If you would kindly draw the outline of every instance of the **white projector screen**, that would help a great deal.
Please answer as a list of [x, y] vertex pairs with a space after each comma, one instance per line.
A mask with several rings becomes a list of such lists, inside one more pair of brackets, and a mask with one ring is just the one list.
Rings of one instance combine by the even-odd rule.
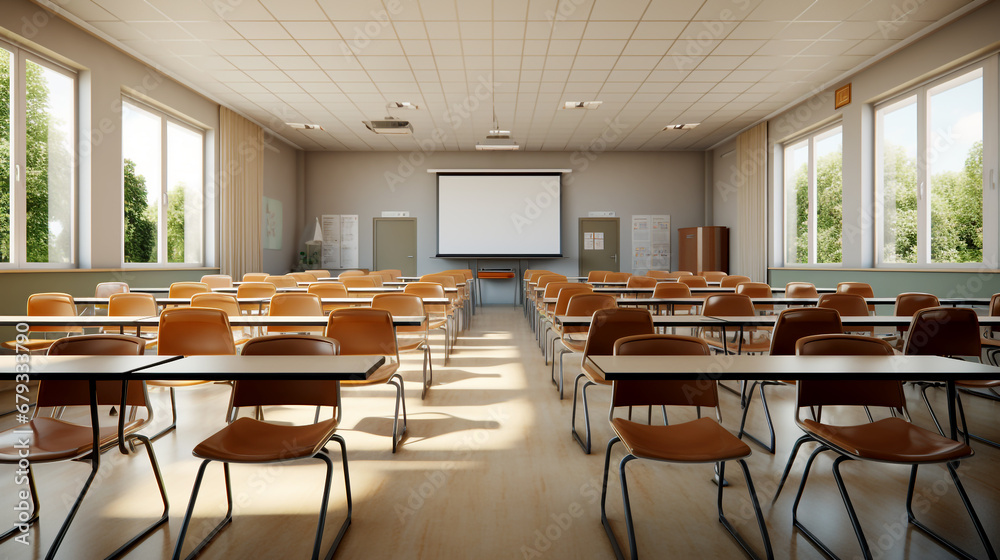
[[561, 256], [561, 174], [449, 174], [439, 173], [438, 181], [438, 256], [474, 257], [479, 256]]

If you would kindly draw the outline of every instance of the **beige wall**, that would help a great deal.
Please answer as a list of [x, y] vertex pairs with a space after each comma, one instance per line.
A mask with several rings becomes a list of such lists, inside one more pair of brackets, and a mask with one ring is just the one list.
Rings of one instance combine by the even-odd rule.
[[[704, 164], [702, 152], [609, 152], [598, 154], [591, 160], [578, 153], [550, 152], [506, 152], [502, 153], [448, 152], [427, 154], [388, 153], [306, 152], [306, 224], [322, 213], [358, 214], [360, 241], [359, 258], [361, 267], [371, 267], [373, 262], [372, 219], [385, 210], [408, 211], [418, 222], [418, 274], [447, 269], [468, 267], [465, 261], [431, 259], [436, 252], [436, 175], [426, 173], [426, 169], [492, 169], [496, 168], [573, 169], [563, 180], [562, 242], [564, 259], [525, 262], [525, 266], [548, 269], [573, 275], [577, 273], [578, 242], [577, 238], [578, 218], [587, 216], [589, 211], [614, 211], [621, 220], [621, 250], [627, 256], [631, 248], [631, 215], [663, 213], [671, 215], [672, 228], [703, 225], [704, 207]], [[505, 293], [496, 295], [497, 301], [509, 301], [510, 294], [508, 286]], [[404, 178], [399, 184], [386, 179], [387, 173]], [[626, 257], [621, 270], [631, 271], [631, 262]], [[677, 261], [675, 240], [672, 253], [673, 267]], [[413, 166], [406, 159], [411, 156], [421, 165]]]
[[298, 150], [272, 136], [264, 150], [264, 196], [280, 201], [282, 205], [282, 242], [280, 250], [263, 249], [263, 271], [275, 274], [284, 274], [297, 263], [297, 256], [301, 233], [301, 228], [297, 223], [297, 184], [299, 172], [297, 160]]

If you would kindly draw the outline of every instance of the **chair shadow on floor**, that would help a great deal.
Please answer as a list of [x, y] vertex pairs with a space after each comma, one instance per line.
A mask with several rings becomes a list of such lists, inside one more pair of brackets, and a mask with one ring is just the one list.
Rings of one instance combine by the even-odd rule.
[[[457, 432], [479, 430], [496, 430], [500, 428], [500, 424], [493, 420], [476, 420], [464, 418], [441, 412], [428, 411], [408, 414], [408, 429], [404, 440], [410, 444]], [[349, 427], [342, 424], [340, 428], [342, 432], [361, 432], [374, 435], [383, 435], [387, 426], [391, 429], [392, 418], [372, 417], [361, 418], [355, 425]]]

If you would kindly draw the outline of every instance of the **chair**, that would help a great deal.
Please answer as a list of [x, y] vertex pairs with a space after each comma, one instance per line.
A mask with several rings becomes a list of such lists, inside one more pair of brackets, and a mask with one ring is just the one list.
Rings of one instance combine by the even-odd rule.
[[278, 289], [297, 288], [297, 282], [293, 277], [286, 275], [280, 275], [276, 276], [272, 275], [268, 275], [263, 281], [273, 284], [277, 290]]
[[[112, 294], [109, 298], [108, 311], [108, 316], [156, 317], [159, 312], [158, 304], [151, 293], [128, 292]], [[158, 329], [154, 327], [137, 327], [136, 335], [144, 340], [146, 349], [156, 346]], [[114, 334], [112, 330], [115, 327], [106, 327], [103, 332], [110, 334]]]
[[[117, 425], [100, 427], [97, 405], [119, 406], [122, 401], [123, 381], [96, 381], [96, 404], [89, 413], [90, 425], [72, 423], [58, 418], [38, 416], [39, 409], [48, 407], [91, 406], [91, 396], [88, 380], [44, 380], [38, 385], [37, 404], [34, 417], [25, 424], [19, 424], [17, 428], [0, 433], [0, 463], [18, 465], [25, 461], [24, 434], [29, 434], [30, 468], [21, 467], [29, 486], [28, 497], [21, 491], [18, 507], [31, 505], [31, 511], [18, 511], [20, 523], [1, 535], [0, 542], [9, 539], [37, 521], [40, 507], [34, 476], [38, 465], [57, 462], [77, 461], [90, 463], [91, 471], [51, 544], [46, 557], [54, 558], [64, 538], [100, 468], [100, 454], [117, 446], [124, 452], [124, 443], [134, 444], [137, 439], [145, 447], [161, 497], [163, 509], [160, 517], [112, 553], [109, 558], [121, 555], [143, 540], [168, 519], [168, 499], [154, 451], [149, 439], [137, 432], [153, 420], [153, 410], [148, 401], [144, 382], [128, 381], [126, 406], [146, 409], [146, 416], [128, 420], [125, 410], [119, 415]], [[143, 354], [145, 342], [137, 337], [108, 334], [84, 335], [54, 340], [48, 350], [48, 355], [107, 355], [134, 356]]]
[[547, 293], [555, 291], [555, 295], [545, 297], [555, 297], [556, 303], [548, 304], [544, 312], [545, 320], [553, 334], [551, 342], [546, 338], [546, 351], [545, 356], [547, 364], [550, 356], [552, 358], [550, 371], [551, 377], [554, 383], [555, 343], [562, 337], [563, 329], [557, 322], [556, 317], [566, 314], [570, 298], [576, 294], [592, 293], [593, 289], [590, 284], [582, 283], [550, 283], [546, 288]]
[[340, 280], [346, 288], [372, 288], [377, 287], [375, 278], [368, 276], [353, 275], [349, 276], [342, 276]]
[[[230, 294], [216, 293], [202, 293], [191, 296], [191, 307], [199, 307], [223, 310], [229, 317], [239, 317], [243, 315], [236, 297]], [[245, 327], [232, 327], [233, 339], [236, 346], [244, 345], [251, 337]]]
[[386, 282], [390, 282], [395, 280], [390, 271], [386, 270], [376, 270], [378, 271], [373, 271], [368, 275], [376, 275], [380, 277], [383, 283]]
[[[978, 361], [982, 351], [978, 317], [974, 310], [967, 308], [945, 307], [919, 309], [914, 315], [910, 327], [910, 332], [903, 350], [904, 355], [932, 355], [952, 357], [972, 356]], [[968, 391], [976, 389], [981, 390], [990, 390], [1000, 387], [1000, 380], [955, 380], [956, 387]], [[920, 382], [921, 396], [939, 433], [943, 436], [945, 433], [928, 399], [927, 390], [932, 387], [940, 387], [944, 384]], [[966, 443], [972, 438], [995, 447], [1000, 447], [999, 443], [968, 432], [961, 397], [956, 392], [956, 397]]]
[[[820, 295], [816, 307], [836, 309], [841, 317], [865, 317], [870, 315], [869, 310], [871, 306], [868, 305], [864, 297], [855, 293], [843, 292], [836, 293], [825, 293]], [[853, 328], [852, 331], [865, 333], [869, 336], [874, 336], [874, 327]]]
[[657, 279], [649, 276], [630, 276], [626, 282], [626, 287], [631, 288], [651, 288], [655, 287], [657, 283]]
[[[781, 311], [776, 320], [772, 334], [769, 355], [794, 355], [796, 340], [810, 335], [843, 333], [839, 313], [833, 309], [813, 307], [788, 308]], [[744, 402], [740, 427], [738, 435], [741, 439], [744, 435], [773, 455], [775, 449], [775, 434], [764, 390], [766, 386], [796, 383], [792, 381], [785, 381], [755, 380], [740, 399]], [[748, 412], [752, 403], [754, 389], [758, 388], [769, 432], [770, 444], [765, 444], [745, 429]]]
[[465, 309], [460, 295], [457, 290], [457, 283], [455, 277], [451, 275], [438, 273], [438, 274], [423, 275], [420, 279], [421, 282], [431, 282], [440, 284], [445, 290], [445, 294], [451, 301], [451, 306], [455, 314], [455, 327], [452, 331], [452, 348], [457, 340], [457, 331], [466, 329], [467, 319], [462, 318], [465, 316]]
[[[350, 298], [349, 293], [343, 283], [327, 281], [329, 282], [315, 282], [309, 285], [307, 289], [307, 293], [314, 294], [322, 299], [327, 298]], [[326, 315], [333, 310], [345, 307], [350, 307], [352, 304], [340, 303], [322, 303], [323, 311]]]
[[323, 278], [327, 278], [331, 277], [329, 270], [323, 269], [312, 269], [303, 271], [312, 275], [317, 279]]
[[211, 288], [206, 284], [201, 282], [175, 282], [169, 285], [168, 298], [189, 298], [193, 295], [199, 293], [212, 292]]
[[[870, 284], [862, 282], [841, 282], [837, 284], [836, 293], [843, 293], [859, 295], [864, 298], [875, 298], [874, 292]], [[874, 314], [875, 310], [874, 305], [868, 305], [869, 314]]]
[[[905, 401], [900, 382], [803, 380], [799, 382], [796, 403], [796, 424], [812, 439], [820, 444], [808, 460], [792, 509], [793, 526], [797, 528], [828, 556], [835, 557], [834, 552], [798, 520], [797, 511], [812, 463], [821, 452], [831, 451], [837, 454], [832, 470], [864, 557], [873, 557], [840, 472], [841, 463], [850, 459], [911, 466], [906, 503], [906, 517], [909, 522], [948, 548], [950, 553], [969, 558], [973, 557], [927, 527], [914, 516], [912, 503], [918, 466], [930, 464], [945, 464], [989, 558], [996, 558], [988, 537], [957, 474], [956, 463], [973, 455], [973, 450], [965, 443], [957, 442], [914, 425], [904, 418], [891, 417], [865, 424], [850, 426], [833, 425], [802, 417], [801, 408], [845, 405], [890, 407], [905, 412]], [[809, 337], [798, 340], [796, 353], [825, 355], [843, 352], [848, 345], [853, 352], [859, 347], [843, 337]], [[869, 345], [878, 343], [864, 342]]]
[[[442, 330], [444, 337], [444, 364], [448, 364], [451, 349], [450, 332], [449, 320], [454, 318], [453, 310], [449, 304], [432, 304], [424, 303], [423, 307], [428, 317], [428, 332], [434, 330]], [[442, 284], [431, 282], [409, 282], [404, 287], [403, 293], [416, 295], [422, 298], [447, 298]]]
[[384, 277], [379, 273], [375, 272], [367, 275], [366, 277], [371, 279], [373, 282], [375, 287], [382, 287], [384, 282]]
[[[54, 316], [77, 317], [77, 312], [72, 295], [64, 293], [51, 292], [31, 294], [27, 301], [27, 316]], [[5, 341], [2, 347], [19, 352], [29, 352], [45, 350], [53, 343], [55, 339], [34, 339]], [[60, 326], [30, 326], [24, 334], [57, 332], [67, 334], [84, 332], [81, 327], [58, 325]]]
[[693, 275], [689, 276], [681, 276], [676, 280], [680, 283], [686, 284], [689, 288], [693, 288], [697, 287], [702, 288], [708, 287], [707, 279], [703, 276], [696, 276]]
[[[897, 294], [893, 314], [896, 316], [914, 316], [918, 310], [940, 306], [939, 299], [934, 294], [909, 292]], [[905, 336], [909, 329], [909, 326], [901, 326], [897, 328], [897, 346], [901, 349], [905, 342]]]
[[[332, 558], [351, 522], [352, 502], [345, 440], [336, 431], [338, 426], [339, 386], [337, 381], [323, 380], [236, 380], [233, 387], [229, 417], [234, 419], [223, 428], [197, 445], [191, 453], [202, 460], [197, 475], [173, 556], [179, 559], [207, 465], [213, 461], [222, 462], [228, 507], [225, 517], [186, 558], [194, 558], [231, 521], [233, 508], [229, 469], [230, 463], [269, 465], [310, 458], [321, 459], [326, 465], [325, 487], [321, 500], [318, 526], [313, 547], [313, 558], [320, 558], [333, 472], [333, 463], [325, 447], [331, 439], [340, 445], [344, 473], [347, 515], [325, 557]], [[243, 356], [270, 355], [312, 355], [333, 356], [339, 354], [337, 341], [318, 336], [296, 335], [256, 337], [245, 345]], [[329, 406], [335, 410], [332, 418], [305, 425], [274, 424], [247, 417], [236, 418], [236, 408], [273, 405]]]
[[216, 274], [218, 275], [205, 275], [201, 277], [201, 282], [207, 285], [210, 289], [221, 288], [230, 288], [233, 286], [232, 279], [229, 275]]
[[[403, 379], [397, 372], [399, 365], [399, 358], [391, 314], [387, 310], [366, 308], [349, 308], [334, 311], [329, 317], [325, 333], [326, 337], [335, 339], [340, 343], [341, 355], [382, 355], [386, 357], [386, 363], [364, 380], [341, 381], [341, 386], [348, 387], [370, 386], [387, 383], [396, 388], [396, 398], [392, 437], [392, 452], [395, 453], [398, 445], [407, 431], [405, 401], [403, 389]], [[400, 408], [402, 408], [403, 418], [402, 430], [398, 429]]]
[[[275, 285], [269, 282], [243, 282], [237, 289], [236, 295], [237, 299], [252, 298], [264, 298], [269, 299], [274, 296], [277, 292]], [[268, 304], [240, 303], [241, 311], [245, 314], [264, 314], [267, 310]]]
[[102, 298], [107, 298], [116, 293], [125, 293], [129, 292], [129, 285], [125, 282], [102, 282], [97, 284], [95, 291], [95, 297]]
[[386, 276], [388, 281], [398, 281], [402, 275], [402, 271], [399, 269], [385, 269], [382, 271]]
[[699, 271], [697, 275], [705, 278], [707, 282], [720, 282], [728, 273], [724, 271]]
[[806, 282], [790, 282], [786, 284], [785, 291], [785, 297], [790, 298], [818, 298], [818, 293], [814, 284]]
[[361, 270], [347, 270], [342, 272], [338, 275], [338, 279], [342, 281], [345, 277], [358, 276], [363, 276], [367, 273]]
[[[743, 327], [739, 332], [727, 333], [727, 338], [723, 340], [722, 335], [724, 331], [717, 327], [702, 327], [700, 337], [712, 348], [722, 351], [727, 354], [733, 352], [740, 354], [744, 352], [765, 352], [771, 348], [771, 340], [765, 336], [753, 336], [758, 333], [757, 327]], [[702, 315], [717, 317], [752, 317], [757, 315], [756, 311], [750, 297], [744, 294], [727, 293], [710, 295], [704, 301]], [[728, 334], [733, 334], [733, 342], [728, 341]]]
[[[619, 338], [640, 334], [654, 334], [652, 316], [646, 309], [612, 308], [610, 309], [600, 309], [594, 312], [583, 353], [582, 371], [576, 378], [574, 384], [574, 398], [571, 416], [571, 429], [573, 438], [588, 455], [591, 448], [591, 432], [587, 399], [587, 388], [594, 385], [612, 385], [600, 373], [589, 365], [588, 358], [593, 355], [612, 355], [615, 341]], [[583, 385], [582, 394], [586, 433], [586, 442], [582, 440], [576, 430], [575, 422], [576, 412], [576, 397], [579, 392], [579, 383], [581, 379], [587, 379]]]
[[[565, 326], [560, 328], [559, 342], [564, 346], [559, 351], [558, 361], [560, 365], [560, 370], [558, 382], [555, 381], [554, 375], [555, 353], [553, 355], [551, 373], [553, 377], [553, 382], [557, 384], [561, 401], [564, 393], [564, 353], [582, 353], [585, 348], [589, 327], [583, 326]], [[600, 309], [617, 308], [616, 298], [610, 294], [590, 292], [570, 295], [566, 302], [565, 315], [570, 316], [593, 316], [593, 313]]]
[[609, 272], [605, 277], [604, 282], [613, 283], [622, 283], [627, 282], [631, 275], [630, 273], [624, 272]]
[[301, 283], [311, 283], [316, 281], [318, 279], [313, 275], [306, 272], [291, 272], [286, 275], [292, 277], [296, 282], [296, 284]]
[[652, 278], [661, 279], [667, 279], [671, 278], [669, 271], [655, 270], [648, 270], [645, 275]]
[[[676, 282], [658, 282], [654, 288], [652, 299], [667, 298], [693, 298], [688, 284]], [[684, 312], [688, 314], [692, 314], [697, 306], [693, 305], [672, 305], [667, 308], [671, 316], [680, 312]], [[661, 312], [660, 305], [656, 305], [658, 314]]]
[[544, 325], [544, 328], [540, 328], [541, 335], [539, 338], [539, 342], [542, 347], [545, 365], [549, 363], [549, 355], [547, 351], [549, 346], [548, 339], [548, 334], [554, 327], [554, 317], [552, 312], [555, 310], [556, 303], [547, 303], [543, 300], [557, 298], [563, 288], [573, 288], [581, 285], [580, 283], [563, 281], [546, 282], [541, 298], [538, 299], [536, 311], [539, 316], [538, 320], [540, 325]]
[[[995, 367], [1000, 366], [1000, 362], [998, 362], [998, 356], [1000, 356], [1000, 341], [996, 337], [998, 330], [993, 327], [989, 327], [981, 338], [981, 344], [989, 363]], [[989, 308], [989, 316], [994, 317], [1000, 316], [1000, 293], [991, 296]], [[996, 390], [990, 389], [993, 394], [999, 396]]]
[[587, 280], [588, 283], [597, 282], [601, 282], [605, 281], [605, 277], [612, 271], [600, 270], [593, 270], [588, 273]]
[[720, 283], [720, 287], [737, 287], [740, 283], [744, 283], [751, 282], [750, 277], [741, 275], [727, 275], [721, 279]]
[[[316, 294], [296, 292], [294, 293], [278, 293], [271, 298], [267, 316], [275, 317], [280, 316], [324, 316], [321, 299]], [[318, 333], [323, 332], [323, 327], [319, 326], [295, 325], [283, 325], [279, 326], [266, 326], [267, 334], [292, 333]]]
[[[433, 373], [429, 335], [429, 322], [425, 320], [423, 326], [400, 326], [395, 328], [396, 336], [397, 352], [419, 350], [423, 352], [422, 389], [420, 399], [424, 399], [429, 388], [433, 382]], [[388, 293], [376, 294], [372, 299], [371, 308], [385, 310], [394, 316], [420, 316], [427, 317], [421, 297], [414, 293]]]
[[[736, 293], [749, 296], [751, 299], [762, 298], [772, 298], [773, 294], [769, 284], [761, 282], [741, 282], [736, 285]], [[766, 315], [772, 314], [774, 308], [773, 304], [760, 304], [754, 303], [754, 307], [757, 312], [762, 312]]]
[[242, 277], [242, 282], [263, 282], [268, 275], [270, 274], [264, 273], [249, 272], [251, 273], [245, 273]]
[[667, 272], [665, 277], [671, 279], [678, 279], [684, 276], [693, 276], [695, 273], [688, 271], [674, 271], [672, 272]]
[[[194, 355], [236, 355], [236, 350], [233, 335], [226, 312], [218, 309], [191, 307], [179, 307], [164, 310], [159, 317], [158, 341], [157, 354], [189, 356]], [[149, 438], [155, 440], [176, 428], [177, 413], [176, 409], [175, 388], [204, 384], [209, 382], [197, 380], [149, 380], [148, 385], [168, 388], [171, 408], [171, 424]]]
[[[751, 456], [751, 449], [721, 426], [717, 387], [712, 383], [706, 388], [703, 381], [686, 380], [682, 381], [617, 381], [613, 383], [610, 421], [616, 435], [609, 441], [605, 459], [601, 511], [602, 523], [618, 558], [624, 557], [608, 521], [605, 508], [612, 447], [621, 441], [627, 452], [619, 464], [625, 519], [631, 559], [638, 558], [634, 527], [626, 480], [626, 464], [636, 458], [683, 464], [717, 463], [719, 481], [724, 480], [725, 461], [738, 460], [744, 475], [767, 558], [773, 558], [769, 537], [745, 457]], [[638, 335], [620, 338], [614, 342], [614, 355], [709, 355], [709, 349], [705, 342], [697, 338], [677, 335]], [[709, 406], [716, 409], [716, 419], [700, 417], [696, 420], [677, 424], [660, 426], [646, 425], [613, 416], [615, 407], [652, 406]], [[756, 557], [752, 549], [727, 519], [722, 508], [724, 483], [718, 483], [718, 519], [749, 556]]]

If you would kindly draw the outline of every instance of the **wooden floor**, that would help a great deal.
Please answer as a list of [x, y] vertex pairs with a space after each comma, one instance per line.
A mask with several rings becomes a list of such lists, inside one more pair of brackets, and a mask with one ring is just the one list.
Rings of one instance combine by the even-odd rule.
[[[578, 366], [567, 358], [568, 398], [560, 401], [520, 307], [486, 307], [475, 316], [472, 329], [462, 334], [448, 368], [443, 366], [439, 345], [435, 345], [435, 384], [424, 402], [419, 399], [419, 355], [404, 357], [409, 434], [396, 455], [389, 451], [394, 390], [388, 386], [347, 391], [341, 433], [348, 443], [354, 519], [338, 551], [337, 558], [612, 558], [612, 551], [601, 525], [599, 505], [605, 446], [612, 433], [606, 418], [610, 391], [600, 386], [590, 392], [595, 452], [586, 456], [570, 437], [571, 383]], [[266, 467], [234, 466], [235, 519], [203, 553], [202, 558], [307, 558], [310, 554], [323, 478], [321, 462], [299, 463]], [[640, 556], [647, 558], [735, 558], [742, 552], [717, 520], [712, 465], [686, 466], [635, 461], [629, 465], [629, 485]], [[157, 494], [144, 453], [125, 457], [111, 451], [59, 554], [61, 558], [101, 558], [159, 512]], [[170, 558], [199, 462], [190, 455], [193, 445], [222, 426], [229, 393], [228, 385], [211, 385], [178, 391], [179, 429], [153, 444], [165, 476], [171, 504], [170, 521], [127, 556], [140, 559]], [[876, 558], [948, 558], [952, 555], [905, 522], [906, 467], [848, 463], [842, 470]], [[778, 454], [773, 456], [755, 447], [749, 462], [777, 558], [822, 558], [820, 552], [791, 527], [790, 510], [806, 456], [802, 454], [779, 500], [769, 503], [792, 442], [800, 435], [791, 421], [794, 388], [771, 388], [772, 413], [778, 422]], [[42, 558], [88, 470], [84, 464], [39, 465], [36, 471], [42, 502], [42, 521], [29, 532], [30, 547], [9, 541], [0, 546], [0, 559]], [[844, 558], [857, 557], [859, 549], [830, 472], [831, 460], [827, 456], [816, 461], [799, 515]], [[921, 469], [917, 512], [978, 557], [985, 556], [945, 469], [930, 465]], [[1000, 547], [1000, 450], [974, 443], [977, 454], [958, 470], [996, 547]], [[734, 463], [727, 471], [726, 511], [756, 549], [762, 549], [741, 473]], [[214, 466], [198, 504], [192, 535], [200, 538], [224, 511], [221, 467]], [[967, 397], [971, 425], [987, 436], [1000, 441], [998, 403]], [[340, 467], [336, 468], [325, 543], [330, 543], [346, 509]], [[619, 478], [613, 472], [609, 486], [609, 517], [620, 542], [626, 547]], [[724, 425], [734, 432], [739, 420], [738, 397], [722, 391]], [[13, 512], [13, 467], [4, 467], [0, 480], [3, 511]], [[925, 428], [932, 426], [915, 389], [906, 388], [913, 419]], [[165, 392], [156, 391], [158, 426], [169, 416]], [[271, 411], [268, 418], [311, 418], [311, 412]], [[753, 412], [753, 428], [760, 433], [763, 421], [758, 407]], [[934, 390], [934, 400], [943, 411], [942, 390]], [[622, 456], [620, 447], [611, 456], [615, 467]], [[14, 419], [2, 417], [0, 427], [10, 427]], [[185, 554], [194, 544], [190, 535]]]

